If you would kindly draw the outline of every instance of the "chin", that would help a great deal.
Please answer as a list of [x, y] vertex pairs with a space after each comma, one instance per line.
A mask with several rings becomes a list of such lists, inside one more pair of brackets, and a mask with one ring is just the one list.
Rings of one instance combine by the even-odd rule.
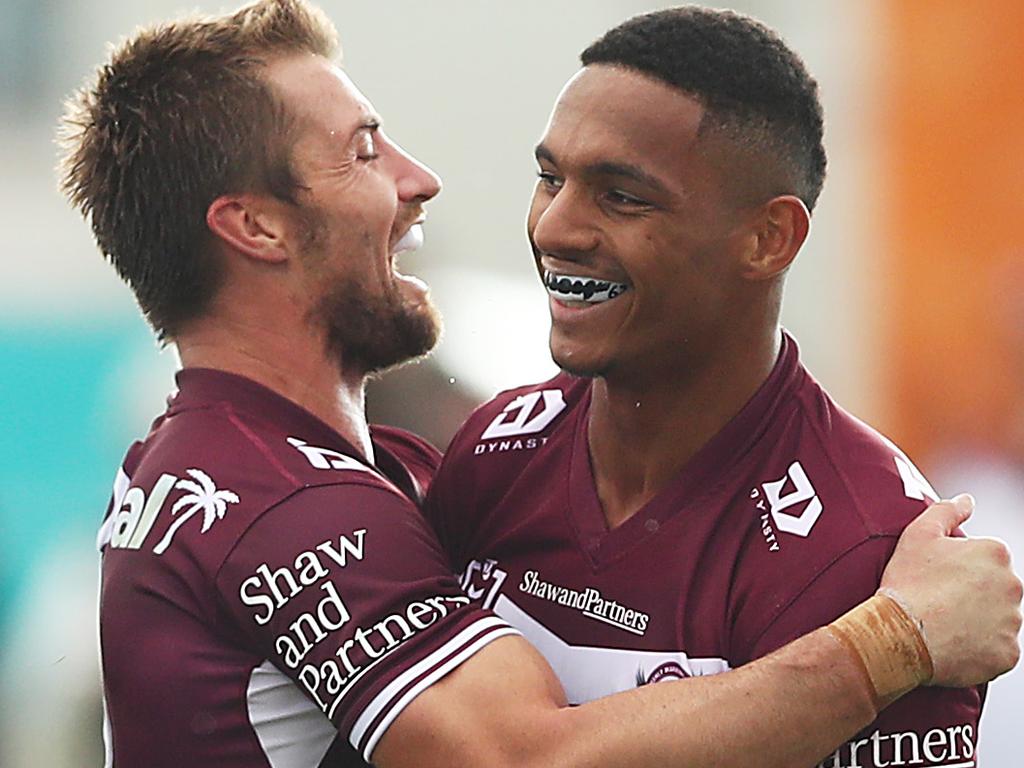
[[582, 378], [594, 378], [602, 376], [607, 369], [607, 365], [602, 362], [584, 354], [580, 354], [579, 350], [567, 349], [552, 343], [550, 350], [552, 359], [563, 372]]
[[396, 290], [377, 296], [369, 295], [356, 283], [343, 283], [336, 286], [323, 297], [312, 316], [313, 321], [326, 330], [327, 351], [349, 370], [357, 370], [366, 375], [382, 372], [423, 357], [431, 351], [439, 339], [441, 330], [440, 315], [428, 296], [406, 297]]

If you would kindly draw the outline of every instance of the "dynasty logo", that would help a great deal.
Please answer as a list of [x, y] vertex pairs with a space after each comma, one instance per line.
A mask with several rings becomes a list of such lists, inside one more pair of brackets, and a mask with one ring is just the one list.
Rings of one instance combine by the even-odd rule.
[[531, 450], [541, 446], [547, 442], [547, 437], [537, 435], [547, 428], [566, 407], [562, 390], [552, 389], [535, 392], [531, 392], [515, 397], [492, 421], [480, 436], [481, 442], [474, 447], [474, 455], [487, 453], [526, 450]]

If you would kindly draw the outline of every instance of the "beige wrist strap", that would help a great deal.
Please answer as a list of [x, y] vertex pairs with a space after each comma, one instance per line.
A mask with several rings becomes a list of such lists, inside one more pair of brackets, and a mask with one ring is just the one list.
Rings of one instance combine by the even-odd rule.
[[851, 653], [863, 669], [872, 688], [876, 706], [880, 709], [907, 692], [931, 680], [934, 671], [931, 657], [921, 631], [915, 622], [895, 599], [880, 592], [834, 621], [827, 628]]

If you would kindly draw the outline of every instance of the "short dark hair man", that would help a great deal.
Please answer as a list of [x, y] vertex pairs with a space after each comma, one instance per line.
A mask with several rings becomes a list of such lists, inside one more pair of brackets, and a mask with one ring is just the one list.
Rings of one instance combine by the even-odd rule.
[[[478, 595], [545, 654], [575, 704], [663, 679], [712, 674], [741, 666], [828, 622], [871, 594], [903, 528], [938, 496], [900, 449], [838, 407], [800, 364], [796, 343], [778, 327], [785, 275], [805, 240], [826, 172], [822, 114], [816, 84], [796, 54], [765, 25], [731, 12], [683, 6], [635, 17], [606, 33], [581, 54], [582, 69], [564, 86], [536, 152], [539, 174], [527, 225], [538, 271], [549, 293], [552, 357], [566, 373], [547, 382], [505, 392], [474, 414], [453, 442], [431, 491], [427, 507], [469, 595]], [[866, 734], [835, 751], [827, 766], [973, 764], [983, 690], [922, 688], [886, 710]]]
[[[144, 30], [121, 46], [69, 108], [64, 188], [90, 221], [100, 247], [130, 286], [158, 335], [176, 346], [183, 362], [176, 394], [147, 437], [128, 450], [102, 531], [101, 642], [111, 764], [118, 766], [303, 766], [375, 763], [386, 766], [746, 764], [751, 745], [765, 744], [779, 731], [813, 730], [771, 759], [809, 762], [867, 723], [887, 700], [922, 682], [974, 683], [1001, 672], [1016, 659], [1016, 580], [986, 542], [953, 542], [927, 527], [950, 527], [963, 517], [950, 505], [939, 505], [894, 560], [886, 577], [928, 626], [928, 644], [901, 608], [875, 602], [738, 673], [680, 685], [655, 686], [570, 710], [548, 665], [506, 623], [464, 596], [416, 506], [440, 457], [427, 444], [402, 431], [365, 425], [362, 384], [369, 373], [428, 351], [438, 324], [423, 283], [396, 272], [395, 256], [420, 242], [423, 205], [440, 191], [437, 178], [387, 139], [369, 102], [332, 62], [334, 30], [324, 16], [300, 0], [261, 0], [229, 16], [192, 19]], [[956, 605], [982, 583], [999, 592], [987, 608], [959, 609], [985, 636], [965, 639], [917, 575], [936, 556], [950, 573], [936, 588], [943, 602]], [[729, 746], [679, 727], [716, 703], [728, 710], [719, 719], [744, 725]], [[787, 704], [768, 723], [748, 709], [750, 699]], [[884, 634], [888, 650], [857, 632], [872, 620]]]

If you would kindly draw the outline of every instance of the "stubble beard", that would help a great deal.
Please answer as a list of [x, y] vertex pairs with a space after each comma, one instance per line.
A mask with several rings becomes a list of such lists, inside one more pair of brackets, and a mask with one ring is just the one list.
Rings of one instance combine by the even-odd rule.
[[315, 319], [326, 332], [327, 353], [342, 364], [347, 371], [357, 370], [365, 375], [377, 374], [423, 357], [431, 351], [438, 341], [441, 326], [439, 313], [428, 299], [415, 304], [405, 300], [392, 285], [382, 295], [367, 295], [365, 288], [356, 281], [345, 280], [329, 290], [322, 298], [314, 311]]
[[[326, 354], [347, 372], [358, 372], [364, 375], [378, 374], [426, 356], [436, 345], [441, 333], [441, 316], [427, 296], [416, 302], [407, 300], [393, 281], [385, 285], [382, 293], [375, 295], [368, 293], [364, 283], [350, 276], [337, 277], [325, 275], [324, 279], [334, 282], [310, 312], [309, 322], [325, 335]], [[303, 211], [305, 234], [304, 249], [308, 259], [320, 260], [328, 242], [326, 224], [318, 211], [308, 208]]]

